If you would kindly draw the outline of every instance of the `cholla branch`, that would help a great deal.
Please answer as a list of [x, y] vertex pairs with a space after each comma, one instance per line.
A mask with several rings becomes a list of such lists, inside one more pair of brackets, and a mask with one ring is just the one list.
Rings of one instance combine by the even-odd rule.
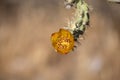
[[73, 51], [75, 44], [74, 46], [75, 40], [76, 42], [81, 34], [82, 36], [85, 31], [88, 24], [89, 26], [89, 9], [87, 3], [83, 0], [65, 0], [65, 2], [66, 6], [70, 6], [67, 8], [74, 7], [75, 7], [74, 19], [68, 23], [71, 25], [69, 25], [63, 29], [60, 29], [59, 32], [56, 32], [52, 34], [51, 38], [52, 44], [55, 50], [56, 51], [62, 54], [66, 54], [70, 52], [72, 49]]
[[65, 0], [66, 6], [73, 6], [74, 4], [74, 6], [76, 10], [75, 9], [74, 19], [68, 23], [71, 24], [67, 26], [66, 29], [67, 29], [73, 34], [75, 42], [76, 40], [77, 42], [77, 40], [81, 34], [82, 36], [83, 34], [84, 33], [86, 28], [89, 24], [89, 9], [87, 3], [83, 0]]

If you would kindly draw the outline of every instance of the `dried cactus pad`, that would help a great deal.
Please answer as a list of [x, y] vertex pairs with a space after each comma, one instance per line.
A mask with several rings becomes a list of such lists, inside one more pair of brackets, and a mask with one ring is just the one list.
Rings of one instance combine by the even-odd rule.
[[56, 32], [51, 35], [51, 38], [52, 44], [54, 48], [58, 53], [65, 54], [69, 53], [74, 47], [74, 38], [72, 34], [67, 30], [63, 29], [60, 29], [59, 32]]

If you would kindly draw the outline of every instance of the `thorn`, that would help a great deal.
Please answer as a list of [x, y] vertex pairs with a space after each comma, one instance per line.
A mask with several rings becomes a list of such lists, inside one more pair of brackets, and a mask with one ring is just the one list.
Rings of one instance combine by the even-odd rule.
[[82, 35], [80, 35], [79, 38], [79, 40], [85, 40], [85, 37]]
[[90, 4], [89, 6], [89, 10], [91, 13], [94, 9]]
[[74, 51], [77, 47], [78, 46], [73, 46], [75, 47], [71, 50]]

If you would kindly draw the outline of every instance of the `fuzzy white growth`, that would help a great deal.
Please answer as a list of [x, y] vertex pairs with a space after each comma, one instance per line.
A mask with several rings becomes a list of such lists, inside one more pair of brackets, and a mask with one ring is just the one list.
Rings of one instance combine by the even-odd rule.
[[75, 40], [77, 40], [81, 34], [82, 36], [86, 28], [86, 25], [90, 24], [89, 23], [89, 9], [87, 3], [83, 0], [65, 0], [67, 4], [71, 5], [75, 4], [76, 9], [74, 10], [76, 10], [74, 16], [73, 20], [68, 23], [68, 27], [67, 28], [74, 36]]

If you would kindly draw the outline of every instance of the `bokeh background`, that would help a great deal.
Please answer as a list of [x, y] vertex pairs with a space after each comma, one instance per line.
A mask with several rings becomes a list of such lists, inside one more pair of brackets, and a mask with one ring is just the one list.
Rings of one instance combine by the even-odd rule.
[[90, 15], [90, 27], [86, 31], [84, 35], [85, 39], [81, 40], [79, 44], [77, 42], [77, 48], [70, 53], [66, 55], [62, 55], [55, 52], [52, 46], [50, 41], [50, 37], [52, 33], [57, 31], [61, 28], [67, 25], [68, 19], [71, 19], [74, 13], [74, 9], [65, 9], [64, 2], [63, 0], [0, 0], [0, 80], [120, 80], [120, 4], [113, 3], [109, 3], [105, 0], [85, 0], [91, 6]]

